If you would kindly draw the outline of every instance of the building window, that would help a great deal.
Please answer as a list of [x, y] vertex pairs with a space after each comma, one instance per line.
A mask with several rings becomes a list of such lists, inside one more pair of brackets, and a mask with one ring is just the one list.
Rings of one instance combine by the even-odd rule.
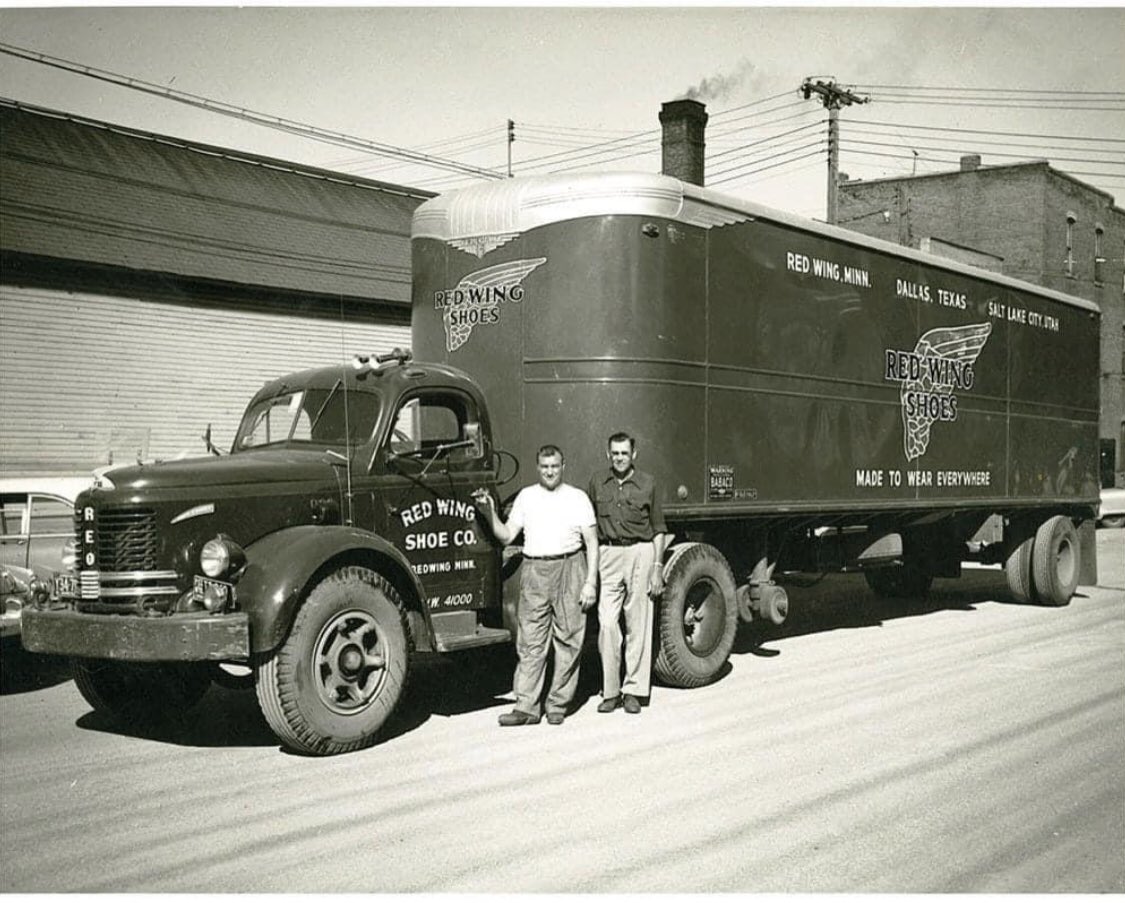
[[1076, 215], [1072, 212], [1068, 212], [1066, 215], [1067, 226], [1066, 231], [1066, 256], [1064, 262], [1066, 275], [1072, 278], [1075, 276], [1074, 269], [1074, 254], [1073, 252], [1074, 226], [1077, 221]]
[[1104, 232], [1104, 228], [1101, 223], [1096, 223], [1094, 237], [1094, 281], [1096, 285], [1100, 285], [1104, 284], [1104, 268], [1106, 260], [1103, 254], [1102, 244]]

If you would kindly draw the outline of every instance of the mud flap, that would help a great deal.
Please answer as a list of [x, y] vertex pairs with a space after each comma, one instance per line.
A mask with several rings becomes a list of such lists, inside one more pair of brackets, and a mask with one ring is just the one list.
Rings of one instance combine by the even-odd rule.
[[1080, 585], [1094, 586], [1098, 583], [1096, 525], [1093, 518], [1082, 521], [1078, 526], [1080, 557], [1079, 577], [1078, 581]]

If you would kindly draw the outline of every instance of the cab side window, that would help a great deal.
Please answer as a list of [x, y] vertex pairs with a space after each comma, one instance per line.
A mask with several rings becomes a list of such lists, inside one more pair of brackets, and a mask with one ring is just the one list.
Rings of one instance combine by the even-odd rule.
[[389, 439], [389, 450], [394, 455], [416, 457], [423, 460], [435, 458], [453, 463], [479, 460], [485, 453], [481, 443], [477, 410], [470, 398], [454, 393], [425, 393], [411, 397], [400, 406]]

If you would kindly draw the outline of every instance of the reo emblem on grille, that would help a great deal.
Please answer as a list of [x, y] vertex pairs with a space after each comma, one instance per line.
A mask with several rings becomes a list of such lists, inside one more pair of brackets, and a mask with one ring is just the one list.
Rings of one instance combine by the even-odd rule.
[[95, 515], [95, 509], [91, 506], [86, 506], [82, 512], [82, 519], [80, 531], [80, 543], [81, 561], [84, 569], [92, 569], [96, 564], [96, 557], [97, 535]]

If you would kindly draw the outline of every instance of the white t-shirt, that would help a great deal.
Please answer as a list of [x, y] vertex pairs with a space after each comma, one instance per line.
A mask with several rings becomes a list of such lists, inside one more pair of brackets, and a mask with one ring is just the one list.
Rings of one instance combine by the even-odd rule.
[[515, 532], [524, 531], [523, 554], [534, 557], [562, 555], [577, 551], [583, 544], [581, 528], [596, 526], [595, 514], [586, 492], [564, 482], [553, 490], [548, 490], [538, 483], [521, 490], [515, 499], [507, 524]]

